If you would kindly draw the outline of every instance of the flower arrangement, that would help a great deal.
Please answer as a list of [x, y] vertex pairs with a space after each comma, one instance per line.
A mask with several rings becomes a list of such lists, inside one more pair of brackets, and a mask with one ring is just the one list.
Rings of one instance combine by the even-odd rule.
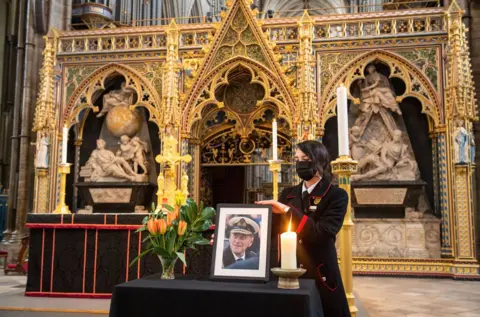
[[162, 279], [174, 279], [174, 268], [178, 258], [187, 266], [185, 255], [186, 249], [195, 249], [195, 245], [209, 245], [209, 240], [203, 237], [202, 233], [209, 229], [212, 225], [212, 220], [215, 215], [215, 210], [210, 207], [204, 207], [203, 202], [198, 207], [194, 200], [190, 199], [185, 199], [180, 192], [175, 197], [175, 206], [173, 207], [163, 203], [161, 208], [155, 208], [155, 204], [152, 204], [152, 211], [143, 219], [142, 226], [135, 232], [148, 232], [142, 242], [147, 242], [145, 250], [136, 257], [129, 266], [134, 265], [139, 259], [150, 253], [152, 253], [158, 256], [162, 265]]

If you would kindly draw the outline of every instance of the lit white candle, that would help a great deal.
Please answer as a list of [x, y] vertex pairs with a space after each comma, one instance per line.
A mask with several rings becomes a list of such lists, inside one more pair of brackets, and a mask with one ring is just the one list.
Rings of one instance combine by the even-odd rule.
[[68, 138], [68, 134], [69, 130], [67, 126], [65, 126], [63, 127], [62, 146], [62, 151], [61, 162], [62, 164], [66, 164], [67, 162], [67, 156]]
[[343, 84], [337, 88], [337, 114], [338, 132], [339, 152], [339, 156], [349, 156], [349, 144], [348, 121], [347, 94], [347, 89]]
[[281, 269], [297, 269], [297, 259], [296, 254], [297, 238], [297, 234], [294, 232], [290, 232], [290, 223], [288, 231], [281, 234]]
[[274, 161], [278, 160], [278, 150], [277, 131], [277, 123], [276, 119], [273, 119], [272, 126], [272, 141], [273, 155], [273, 159]]

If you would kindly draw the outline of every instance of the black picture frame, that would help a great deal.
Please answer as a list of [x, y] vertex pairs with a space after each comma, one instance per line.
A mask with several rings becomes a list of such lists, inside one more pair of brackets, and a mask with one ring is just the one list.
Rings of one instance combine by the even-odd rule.
[[[212, 254], [212, 261], [210, 278], [220, 280], [237, 280], [258, 281], [265, 282], [269, 280], [271, 239], [272, 221], [272, 207], [269, 205], [247, 204], [217, 204], [215, 232]], [[224, 262], [224, 257], [229, 259], [227, 248], [230, 248], [230, 243], [226, 236], [231, 227], [227, 225], [227, 221], [233, 220], [234, 217], [241, 218], [249, 218], [257, 223], [259, 227], [258, 234], [254, 234], [253, 241], [251, 245], [244, 251], [246, 261], [242, 261], [242, 263], [233, 263], [225, 267]], [[254, 247], [255, 239], [258, 241], [254, 248], [258, 247], [257, 260], [250, 249]], [[258, 265], [258, 269], [244, 268], [238, 268], [239, 264], [246, 267]], [[231, 250], [232, 256], [232, 261], [234, 256]], [[252, 255], [248, 257], [247, 252]]]

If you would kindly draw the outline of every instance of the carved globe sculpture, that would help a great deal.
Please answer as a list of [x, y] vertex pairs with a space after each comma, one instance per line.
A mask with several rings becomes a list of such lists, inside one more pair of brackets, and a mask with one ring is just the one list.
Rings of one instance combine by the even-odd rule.
[[136, 110], [130, 110], [129, 107], [123, 106], [116, 106], [107, 113], [105, 123], [109, 131], [117, 137], [124, 135], [131, 137], [135, 136], [140, 129], [142, 123], [140, 113]]

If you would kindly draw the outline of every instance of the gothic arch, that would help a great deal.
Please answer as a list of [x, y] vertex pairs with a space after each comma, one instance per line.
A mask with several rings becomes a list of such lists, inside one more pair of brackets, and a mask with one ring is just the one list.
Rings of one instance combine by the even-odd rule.
[[228, 73], [240, 65], [249, 70], [252, 75], [251, 83], [256, 83], [262, 85], [265, 90], [265, 96], [263, 101], [273, 104], [278, 108], [278, 116], [284, 118], [291, 127], [295, 110], [293, 100], [291, 100], [290, 94], [286, 87], [281, 84], [281, 79], [274, 75], [274, 73], [263, 65], [242, 56], [239, 56], [227, 61], [215, 68], [203, 77], [200, 82], [197, 89], [192, 90], [187, 98], [188, 102], [183, 110], [182, 129], [184, 133], [190, 134], [193, 124], [202, 118], [202, 111], [204, 107], [210, 104], [214, 104], [221, 108], [225, 105], [214, 97], [216, 88], [223, 84], [228, 84]]
[[[444, 119], [444, 115], [440, 98], [435, 89], [430, 81], [418, 68], [402, 57], [392, 52], [380, 50], [376, 50], [362, 55], [341, 69], [326, 88], [320, 103], [319, 122], [323, 128], [327, 120], [336, 115], [336, 88], [342, 84], [348, 87], [356, 80], [364, 77], [364, 70], [367, 65], [375, 61], [379, 61], [391, 67], [390, 78], [396, 77], [402, 79], [406, 85], [406, 90], [401, 96], [397, 96], [397, 101], [400, 102], [407, 97], [413, 97], [418, 99], [422, 105], [422, 113], [427, 115], [430, 130], [440, 125]], [[358, 105], [360, 100], [351, 95], [348, 90], [348, 98]]]
[[135, 70], [127, 65], [115, 63], [110, 63], [98, 69], [85, 79], [76, 89], [68, 101], [60, 120], [61, 126], [65, 125], [70, 127], [82, 121], [81, 115], [85, 109], [89, 109], [98, 112], [98, 107], [94, 106], [95, 100], [99, 93], [105, 90], [105, 81], [109, 78], [116, 74], [123, 76], [125, 78], [126, 86], [135, 90], [138, 96], [136, 104], [131, 106], [132, 108], [141, 107], [146, 107], [150, 114], [150, 120], [159, 125], [160, 114], [159, 110], [161, 106], [161, 100], [153, 86], [140, 74]]

